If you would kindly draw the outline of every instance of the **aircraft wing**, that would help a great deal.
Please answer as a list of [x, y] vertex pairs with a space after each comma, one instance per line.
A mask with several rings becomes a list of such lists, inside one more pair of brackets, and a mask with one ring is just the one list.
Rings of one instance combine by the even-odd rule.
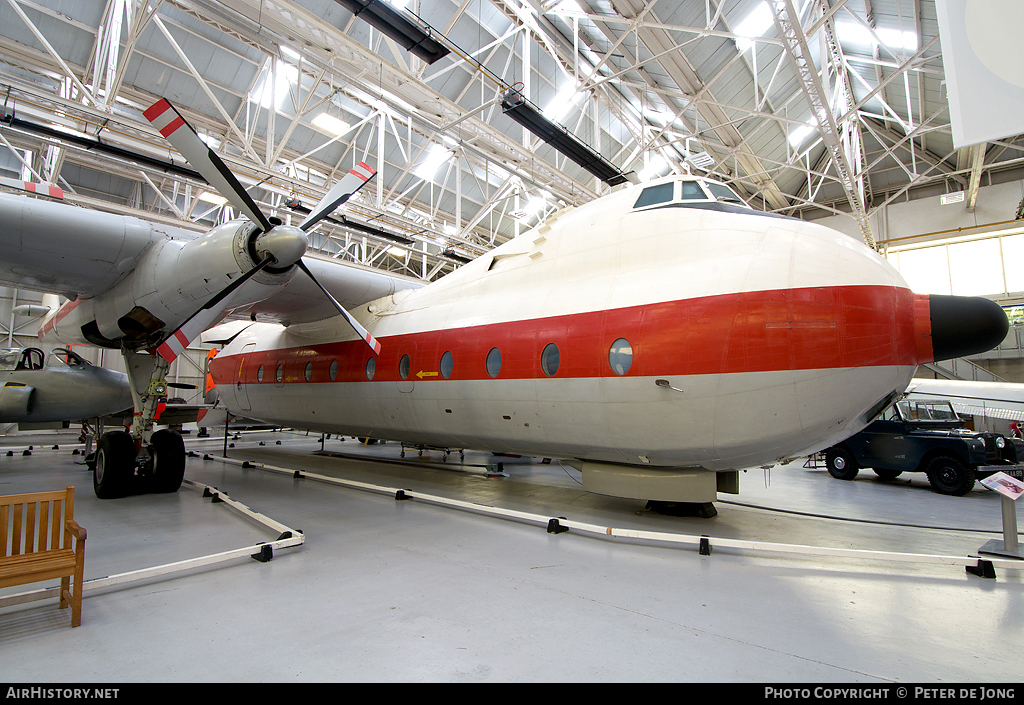
[[[163, 239], [196, 239], [196, 232], [151, 224], [136, 218], [110, 214], [41, 199], [0, 193], [0, 284], [47, 293], [59, 293], [70, 299], [78, 297], [89, 298], [108, 290], [130, 273], [151, 245]], [[306, 255], [306, 262], [311, 271], [343, 306], [352, 307], [403, 289], [417, 287], [424, 283], [408, 277], [350, 263]], [[275, 295], [257, 304], [233, 311], [232, 316], [259, 314], [262, 319], [288, 324], [316, 321], [336, 315], [338, 311], [307, 276], [295, 276]]]
[[[352, 308], [403, 289], [417, 288], [426, 283], [411, 278], [333, 259], [323, 259], [307, 255], [303, 260], [317, 278], [344, 307]], [[278, 322], [284, 324], [313, 322], [337, 315], [337, 311], [309, 277], [296, 275], [281, 291], [264, 301], [233, 311], [232, 316], [259, 314], [260, 320]]]
[[110, 288], [128, 274], [145, 249], [158, 239], [174, 236], [195, 238], [195, 233], [150, 224], [138, 219], [94, 211], [61, 203], [19, 195], [0, 194], [0, 284], [48, 293], [59, 293], [69, 298], [94, 296]]
[[938, 379], [918, 379], [914, 378], [906, 390], [908, 396], [948, 399], [957, 413], [1013, 420], [1024, 421], [1024, 384], [996, 382], [986, 382]]

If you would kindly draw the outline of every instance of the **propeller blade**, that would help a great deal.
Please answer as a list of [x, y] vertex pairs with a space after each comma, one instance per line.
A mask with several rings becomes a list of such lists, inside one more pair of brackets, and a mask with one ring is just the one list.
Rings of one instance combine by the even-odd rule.
[[331, 302], [338, 311], [371, 349], [376, 354], [380, 354], [381, 346], [379, 342], [338, 302], [316, 278], [309, 270], [301, 259], [296, 263], [325, 295]]
[[325, 217], [329, 215], [374, 177], [378, 172], [364, 162], [360, 162], [342, 178], [338, 181], [313, 209], [299, 227], [302, 231], [307, 231]]
[[270, 230], [273, 226], [217, 154], [210, 149], [199, 137], [194, 130], [164, 97], [144, 111], [145, 118], [158, 129], [163, 136], [203, 177], [219, 194], [227, 199], [232, 205], [260, 227], [263, 232]]
[[224, 313], [218, 305], [258, 272], [275, 261], [269, 255], [254, 267], [223, 289], [187, 319], [175, 330], [164, 338], [155, 348], [156, 352], [169, 363], [182, 353], [195, 338], [214, 323]]

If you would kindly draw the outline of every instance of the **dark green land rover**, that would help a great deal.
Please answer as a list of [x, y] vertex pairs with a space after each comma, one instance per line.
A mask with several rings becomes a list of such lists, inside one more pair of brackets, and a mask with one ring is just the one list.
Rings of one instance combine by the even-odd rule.
[[963, 428], [964, 422], [946, 400], [915, 400], [903, 399], [886, 409], [881, 416], [860, 432], [825, 451], [827, 471], [836, 479], [851, 480], [856, 477], [860, 468], [871, 468], [880, 479], [892, 480], [904, 472], [925, 472], [934, 491], [944, 494], [963, 496], [972, 490], [976, 479], [1001, 471], [1024, 480], [1024, 441], [990, 432], [976, 432]]

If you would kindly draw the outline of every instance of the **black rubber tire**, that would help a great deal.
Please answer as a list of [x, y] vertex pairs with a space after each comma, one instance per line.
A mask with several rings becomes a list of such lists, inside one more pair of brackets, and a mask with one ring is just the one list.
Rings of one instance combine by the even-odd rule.
[[937, 456], [929, 462], [926, 470], [927, 476], [932, 487], [938, 493], [955, 496], [964, 496], [974, 488], [976, 478], [974, 469], [966, 466], [953, 456]]
[[873, 469], [874, 473], [877, 475], [880, 480], [887, 481], [891, 481], [895, 479], [902, 474], [902, 471], [891, 470], [881, 469]]
[[182, 437], [178, 432], [166, 429], [162, 429], [153, 433], [151, 439], [150, 452], [152, 460], [152, 468], [151, 491], [158, 493], [173, 493], [179, 489], [183, 480], [186, 461], [186, 454]]
[[94, 492], [98, 498], [107, 499], [122, 497], [128, 493], [134, 470], [137, 453], [134, 441], [129, 433], [121, 431], [103, 433], [97, 445], [93, 478]]
[[859, 471], [859, 466], [851, 453], [845, 447], [834, 447], [826, 451], [826, 466], [829, 473], [834, 478], [842, 480], [853, 480], [857, 475]]

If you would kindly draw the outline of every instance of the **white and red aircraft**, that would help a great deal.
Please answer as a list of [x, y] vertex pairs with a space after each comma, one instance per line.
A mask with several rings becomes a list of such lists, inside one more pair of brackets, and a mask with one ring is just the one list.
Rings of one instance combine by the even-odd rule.
[[[1002, 341], [1008, 325], [1001, 307], [983, 298], [916, 295], [885, 259], [857, 240], [819, 225], [750, 209], [725, 185], [706, 179], [680, 175], [621, 190], [555, 217], [421, 289], [387, 273], [303, 257], [306, 230], [334, 207], [333, 190], [298, 229], [264, 217], [223, 165], [164, 100], [146, 114], [202, 175], [248, 216], [188, 242], [166, 228], [26, 198], [0, 198], [0, 243], [5, 252], [0, 280], [79, 296], [41, 324], [41, 338], [70, 343], [85, 341], [123, 349], [137, 380], [135, 427], [101, 438], [94, 485], [101, 496], [116, 494], [133, 467], [159, 476], [180, 454], [149, 445], [150, 402], [163, 382], [166, 359], [143, 350], [173, 351], [228, 312], [258, 312], [277, 322], [233, 321], [209, 331], [204, 339], [226, 345], [209, 366], [223, 401], [232, 413], [312, 430], [398, 440], [415, 445], [489, 450], [568, 459], [582, 470], [585, 490], [649, 500], [707, 503], [720, 491], [738, 492], [738, 470], [782, 462], [829, 446], [858, 431], [908, 385], [918, 364], [987, 350]], [[341, 302], [317, 300], [316, 280], [322, 280]], [[358, 166], [342, 197], [373, 174]], [[295, 269], [316, 270], [316, 278], [292, 278]]]

